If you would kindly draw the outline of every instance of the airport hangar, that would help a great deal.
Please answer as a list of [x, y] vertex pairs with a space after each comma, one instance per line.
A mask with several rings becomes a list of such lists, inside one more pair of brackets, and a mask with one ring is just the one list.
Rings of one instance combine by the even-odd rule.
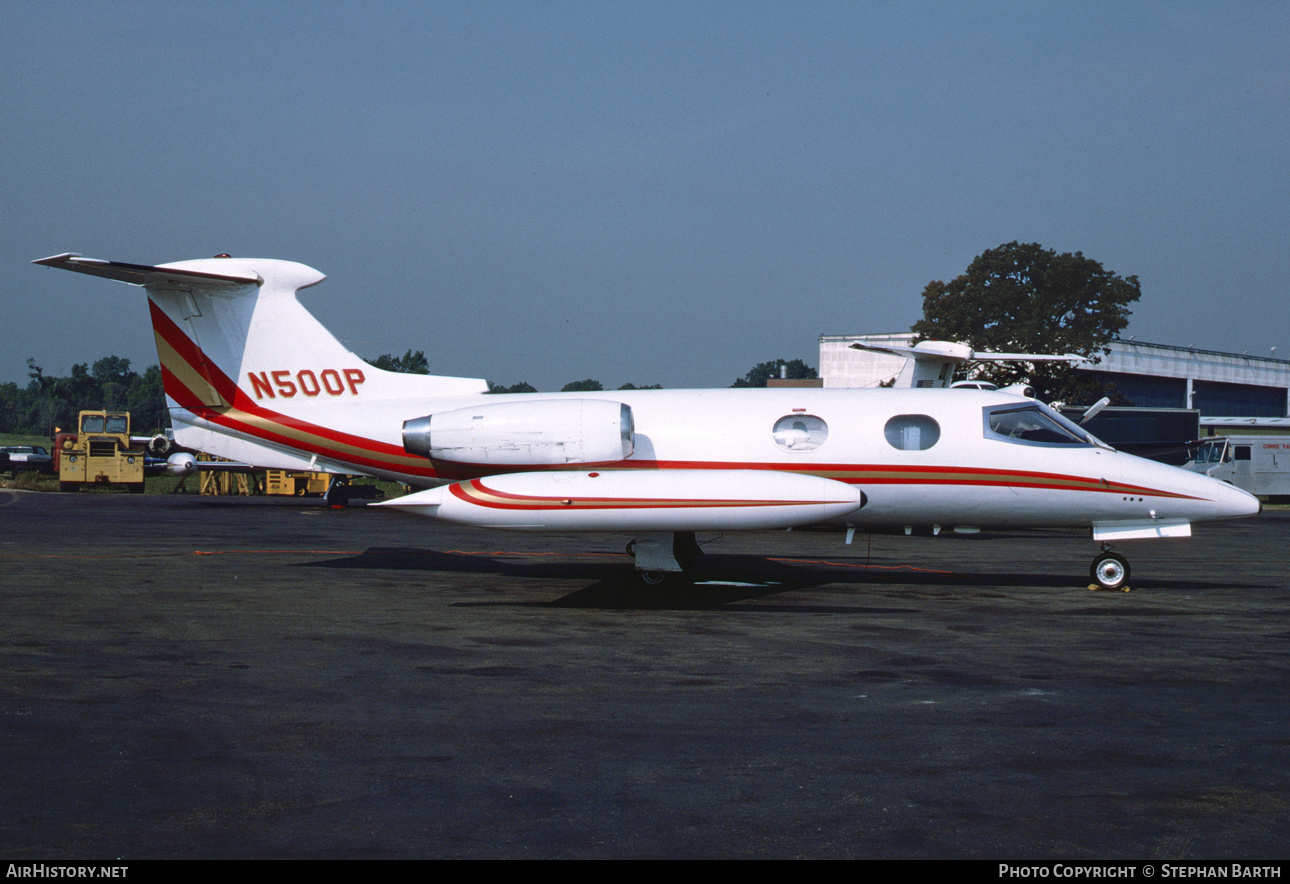
[[[1201, 435], [1222, 435], [1234, 433], [1290, 433], [1290, 360], [1117, 339], [1109, 345], [1110, 355], [1104, 355], [1099, 363], [1077, 366], [1077, 370], [1087, 372], [1113, 385], [1138, 408], [1196, 409], [1199, 413]], [[850, 348], [851, 343], [909, 346], [915, 337], [911, 332], [864, 335], [821, 335], [819, 341], [819, 372], [823, 387], [876, 387], [900, 374], [904, 358]]]

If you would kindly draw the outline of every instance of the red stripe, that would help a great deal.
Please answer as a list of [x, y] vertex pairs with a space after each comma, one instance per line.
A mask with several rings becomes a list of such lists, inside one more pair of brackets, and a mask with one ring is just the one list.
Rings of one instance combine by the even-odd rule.
[[[578, 509], [684, 508], [715, 508], [824, 505], [827, 501], [724, 500], [669, 499], [649, 498], [626, 499], [591, 497], [575, 497], [567, 498], [518, 494], [496, 490], [485, 486], [480, 478], [467, 482], [455, 483], [448, 489], [454, 496], [473, 505], [486, 508], [510, 510], [530, 510], [567, 509], [573, 506]], [[503, 498], [513, 503], [505, 503], [479, 496], [481, 491], [492, 497]]]

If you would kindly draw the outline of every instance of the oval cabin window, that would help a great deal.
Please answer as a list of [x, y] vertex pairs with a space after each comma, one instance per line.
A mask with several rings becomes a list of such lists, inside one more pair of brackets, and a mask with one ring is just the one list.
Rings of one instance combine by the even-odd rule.
[[917, 451], [930, 449], [939, 441], [940, 429], [938, 424], [931, 416], [907, 414], [895, 416], [888, 420], [884, 429], [885, 437], [891, 446], [900, 450]]
[[811, 451], [822, 445], [828, 436], [827, 424], [820, 418], [812, 415], [795, 414], [781, 417], [773, 426], [773, 439], [779, 448], [786, 451], [795, 452]]

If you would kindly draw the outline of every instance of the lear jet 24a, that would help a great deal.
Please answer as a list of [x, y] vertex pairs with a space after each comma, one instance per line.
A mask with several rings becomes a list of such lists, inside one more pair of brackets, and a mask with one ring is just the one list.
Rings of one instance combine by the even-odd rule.
[[[1123, 586], [1129, 577], [1128, 563], [1106, 545], [1111, 540], [1189, 536], [1192, 522], [1254, 515], [1261, 507], [1255, 496], [1209, 477], [1117, 452], [1039, 402], [1001, 390], [788, 388], [632, 391], [488, 395], [485, 380], [393, 373], [377, 369], [350, 352], [299, 303], [298, 292], [323, 281], [324, 274], [296, 262], [222, 257], [151, 266], [111, 262], [64, 254], [33, 262], [130, 283], [146, 289], [176, 443], [259, 467], [376, 475], [425, 489], [382, 505], [471, 526], [536, 531], [633, 532], [636, 567], [651, 584], [685, 568], [697, 551], [693, 533], [835, 525], [844, 529], [925, 531], [1047, 526], [1089, 529], [1105, 546], [1091, 567], [1094, 580], [1106, 587]], [[177, 475], [193, 469], [191, 454], [171, 458]]]

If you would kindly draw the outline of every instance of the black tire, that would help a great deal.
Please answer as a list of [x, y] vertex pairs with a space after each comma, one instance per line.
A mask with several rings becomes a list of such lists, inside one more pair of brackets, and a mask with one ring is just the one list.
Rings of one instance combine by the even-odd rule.
[[1114, 590], [1124, 588], [1130, 579], [1131, 571], [1129, 564], [1123, 556], [1112, 552], [1104, 552], [1095, 558], [1090, 569], [1090, 579], [1102, 589]]

